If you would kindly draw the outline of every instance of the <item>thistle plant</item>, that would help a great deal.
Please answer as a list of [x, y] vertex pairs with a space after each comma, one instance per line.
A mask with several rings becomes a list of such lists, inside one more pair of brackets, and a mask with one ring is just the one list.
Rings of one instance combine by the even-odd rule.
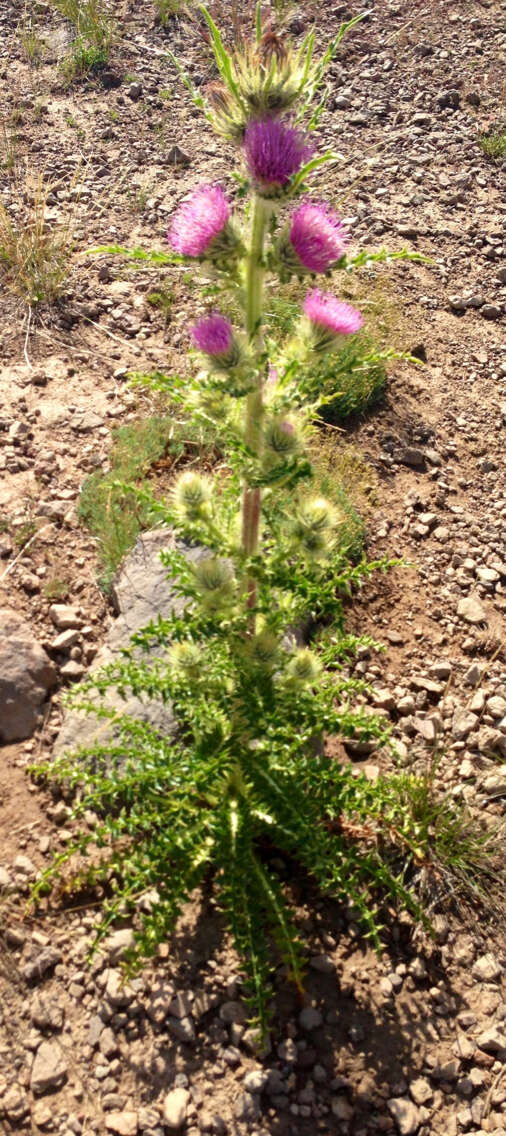
[[[277, 947], [287, 978], [303, 991], [304, 953], [290, 908], [289, 887], [283, 885], [274, 867], [282, 854], [294, 873], [310, 876], [326, 894], [352, 904], [366, 933], [379, 945], [381, 892], [417, 912], [417, 904], [403, 881], [407, 855], [420, 857], [416, 829], [390, 782], [381, 777], [374, 786], [350, 766], [324, 756], [325, 734], [388, 743], [384, 723], [352, 704], [364, 686], [344, 673], [344, 665], [361, 641], [344, 635], [343, 599], [381, 564], [353, 563], [350, 554], [350, 514], [336, 494], [323, 495], [311, 457], [316, 412], [327, 394], [305, 382], [303, 364], [339, 354], [364, 323], [361, 313], [339, 299], [339, 288], [326, 292], [314, 286], [315, 279], [346, 267], [348, 238], [340, 218], [324, 203], [307, 196], [309, 178], [330, 156], [317, 157], [315, 139], [296, 111], [308, 111], [332, 53], [313, 66], [309, 45], [303, 60], [289, 53], [264, 65], [255, 52], [230, 56], [206, 11], [224, 88], [217, 126], [221, 132], [226, 114], [242, 125], [232, 131], [245, 172], [235, 203], [220, 186], [202, 185], [177, 207], [169, 228], [170, 258], [214, 278], [219, 305], [196, 318], [190, 329], [197, 374], [182, 383], [157, 373], [154, 386], [182, 399], [196, 420], [213, 429], [229, 468], [216, 479], [193, 470], [182, 473], [165, 502], [144, 488], [138, 493], [154, 524], [168, 525], [176, 540], [162, 554], [171, 588], [185, 603], [134, 635], [125, 657], [93, 674], [73, 693], [73, 705], [111, 719], [111, 742], [62, 756], [42, 770], [75, 792], [73, 815], [80, 824], [77, 838], [38, 881], [36, 895], [63, 873], [67, 860], [76, 864], [67, 886], [87, 882], [102, 888], [102, 915], [96, 930], [98, 942], [115, 918], [132, 916], [135, 934], [132, 962], [153, 953], [170, 932], [187, 897], [210, 875], [240, 956], [252, 1014], [263, 1034], [268, 1027], [273, 961]], [[265, 281], [281, 283], [292, 275], [312, 278], [294, 333], [280, 345], [265, 335]], [[171, 703], [176, 728], [170, 737], [111, 709], [100, 699], [110, 689]]]

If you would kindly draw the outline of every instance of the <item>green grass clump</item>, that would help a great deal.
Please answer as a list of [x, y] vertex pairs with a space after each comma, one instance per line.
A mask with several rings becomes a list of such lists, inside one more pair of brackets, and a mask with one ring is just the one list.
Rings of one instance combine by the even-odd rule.
[[77, 78], [82, 78], [90, 72], [97, 71], [107, 63], [116, 32], [115, 24], [110, 7], [102, 0], [51, 0], [51, 6], [73, 25], [76, 31], [76, 37], [72, 44], [71, 52], [61, 64], [61, 71], [69, 83]]
[[174, 17], [180, 16], [188, 11], [191, 5], [190, 0], [155, 0], [155, 8], [159, 21], [163, 27], [167, 26], [170, 20]]
[[107, 592], [113, 576], [123, 558], [133, 546], [138, 534], [149, 525], [149, 508], [138, 500], [137, 490], [146, 484], [147, 475], [155, 462], [165, 455], [172, 457], [174, 466], [183, 460], [188, 446], [190, 446], [192, 459], [205, 449], [205, 439], [192, 427], [167, 415], [149, 417], [121, 427], [115, 432], [110, 459], [110, 470], [105, 473], [98, 469], [84, 482], [79, 505], [79, 515], [97, 539], [101, 566], [100, 584]]
[[490, 128], [488, 132], [481, 135], [479, 142], [480, 148], [487, 157], [497, 161], [503, 159], [506, 155], [506, 124], [496, 124]]

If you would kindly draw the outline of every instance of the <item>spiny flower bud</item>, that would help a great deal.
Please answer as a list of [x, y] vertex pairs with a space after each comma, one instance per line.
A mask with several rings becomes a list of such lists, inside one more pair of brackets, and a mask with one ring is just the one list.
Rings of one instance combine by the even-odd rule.
[[266, 456], [270, 462], [274, 459], [283, 460], [297, 452], [300, 444], [295, 425], [288, 418], [274, 417], [266, 421], [263, 432], [263, 439]]
[[299, 507], [292, 529], [294, 539], [300, 550], [311, 559], [317, 560], [326, 556], [331, 549], [334, 542], [333, 529], [337, 522], [337, 513], [331, 504], [323, 498], [314, 498], [303, 502]]
[[198, 678], [202, 673], [202, 647], [192, 642], [186, 642], [178, 644], [174, 644], [170, 650], [169, 657], [174, 670], [181, 673], [183, 677], [190, 679]]
[[195, 520], [201, 517], [204, 510], [211, 498], [211, 485], [208, 479], [198, 473], [191, 471], [185, 471], [178, 480], [174, 488], [173, 493], [176, 508], [188, 518]]
[[216, 557], [210, 557], [203, 560], [195, 567], [194, 571], [197, 587], [203, 606], [210, 612], [216, 612], [230, 605], [235, 598], [236, 582], [232, 569], [228, 563]]
[[266, 629], [252, 637], [249, 643], [249, 648], [252, 659], [259, 665], [268, 669], [272, 669], [275, 665], [278, 659], [279, 651], [279, 640], [273, 633]]
[[315, 654], [306, 647], [295, 652], [289, 661], [286, 670], [287, 675], [295, 682], [306, 685], [313, 685], [317, 680], [321, 672], [321, 663]]
[[306, 295], [303, 307], [308, 321], [311, 346], [313, 350], [318, 353], [329, 350], [337, 345], [342, 337], [356, 333], [363, 325], [363, 318], [360, 312], [348, 304], [340, 301], [330, 293], [323, 293], [319, 289], [315, 289]]
[[218, 185], [204, 185], [195, 190], [176, 210], [168, 234], [169, 243], [174, 250], [182, 256], [216, 262], [223, 261], [238, 253], [240, 245], [238, 237], [230, 223], [231, 206], [223, 190]]
[[293, 213], [289, 223], [280, 235], [275, 248], [276, 257], [282, 272], [287, 275], [295, 274], [302, 277], [305, 273], [318, 274], [330, 272], [339, 262], [344, 254], [347, 241], [347, 234], [337, 214], [330, 210], [326, 205], [305, 199]]
[[248, 169], [260, 195], [267, 198], [282, 196], [290, 184], [292, 178], [312, 155], [313, 149], [307, 136], [301, 131], [285, 122], [270, 118], [249, 123], [245, 133], [245, 150]]
[[194, 343], [203, 353], [207, 355], [214, 366], [221, 370], [227, 370], [238, 365], [241, 358], [240, 346], [234, 336], [233, 328], [229, 321], [217, 311], [197, 322], [191, 329], [191, 333]]

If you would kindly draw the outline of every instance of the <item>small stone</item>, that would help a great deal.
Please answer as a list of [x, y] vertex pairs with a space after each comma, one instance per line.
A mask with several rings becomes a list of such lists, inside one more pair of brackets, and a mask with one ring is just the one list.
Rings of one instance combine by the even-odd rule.
[[62, 954], [58, 949], [51, 947], [47, 947], [25, 964], [22, 972], [24, 979], [28, 982], [40, 981], [46, 975], [54, 969], [62, 960]]
[[312, 969], [321, 973], [328, 974], [334, 973], [335, 969], [335, 961], [327, 954], [322, 954], [311, 958], [310, 965]]
[[351, 1121], [354, 1115], [354, 1108], [345, 1096], [340, 1095], [331, 1099], [331, 1107], [332, 1115], [339, 1120], [346, 1123]]
[[107, 938], [105, 942], [105, 948], [108, 953], [110, 961], [113, 963], [118, 962], [128, 951], [134, 944], [134, 934], [131, 928], [127, 927], [116, 931]]
[[506, 1035], [499, 1030], [497, 1026], [492, 1026], [477, 1037], [476, 1040], [477, 1047], [486, 1053], [493, 1054], [506, 1053]]
[[243, 1024], [246, 1020], [246, 1013], [243, 1004], [238, 1001], [229, 1001], [224, 1003], [220, 1006], [219, 1015], [221, 1020], [227, 1024], [236, 1023]]
[[452, 723], [452, 736], [457, 740], [464, 740], [474, 729], [477, 725], [479, 720], [477, 716], [466, 709], [458, 708], [454, 713]]
[[0, 1115], [4, 1115], [10, 1121], [12, 1125], [16, 1126], [21, 1123], [28, 1112], [30, 1111], [28, 1099], [17, 1086], [13, 1086], [3, 1094], [0, 1100]]
[[498, 695], [495, 695], [487, 699], [487, 711], [491, 714], [494, 719], [502, 719], [506, 714], [506, 699]]
[[174, 166], [178, 165], [182, 166], [186, 166], [190, 165], [191, 161], [190, 157], [175, 143], [169, 150], [167, 154], [167, 160], [169, 164]]
[[480, 681], [482, 673], [482, 670], [478, 664], [473, 663], [466, 672], [463, 680], [465, 685], [473, 687], [477, 686]]
[[245, 1092], [238, 1097], [235, 1107], [235, 1114], [238, 1120], [248, 1122], [257, 1120], [260, 1114], [260, 1103], [256, 1095]]
[[30, 1087], [36, 1096], [46, 1092], [55, 1091], [61, 1087], [67, 1079], [67, 1065], [60, 1045], [55, 1041], [43, 1041], [37, 1051], [31, 1072]]
[[389, 1099], [387, 1103], [389, 1111], [395, 1122], [401, 1136], [414, 1136], [418, 1129], [420, 1124], [420, 1116], [418, 1108], [409, 1098], [398, 1097]]
[[175, 996], [170, 1003], [168, 1011], [170, 1015], [179, 1019], [187, 1017], [191, 1014], [193, 1000], [188, 992], [180, 991]]
[[136, 1136], [138, 1129], [138, 1113], [133, 1111], [119, 1111], [115, 1112], [110, 1112], [105, 1118], [105, 1126], [108, 1130], [121, 1136]]
[[425, 1078], [419, 1077], [410, 1083], [409, 1090], [414, 1102], [418, 1105], [423, 1105], [432, 1100], [433, 1092], [431, 1085]]
[[393, 456], [395, 461], [414, 468], [420, 468], [424, 466], [425, 462], [425, 456], [424, 451], [416, 447], [404, 446], [394, 450]]
[[269, 1070], [258, 1070], [254, 1070], [246, 1074], [243, 1081], [244, 1088], [250, 1093], [262, 1093], [266, 1087], [269, 1080]]
[[502, 968], [493, 954], [487, 953], [477, 959], [473, 966], [472, 970], [473, 976], [481, 981], [495, 981], [499, 979], [502, 973]]
[[32, 1022], [38, 1029], [60, 1031], [63, 1025], [64, 1013], [62, 1007], [55, 1002], [54, 997], [36, 995], [30, 1008], [30, 1017]]
[[497, 320], [501, 318], [502, 313], [501, 308], [497, 305], [486, 303], [481, 308], [481, 314], [485, 319], [490, 320]]
[[448, 90], [439, 92], [436, 96], [435, 100], [436, 106], [440, 109], [458, 109], [460, 102], [460, 95], [458, 90], [454, 89], [450, 89]]
[[188, 1044], [195, 1042], [196, 1038], [195, 1030], [193, 1022], [190, 1017], [184, 1017], [179, 1019], [170, 1016], [167, 1020], [167, 1025], [170, 1032], [178, 1040]]
[[134, 81], [128, 86], [127, 91], [128, 97], [133, 101], [138, 101], [142, 94], [142, 85], [138, 82]]
[[163, 1108], [163, 1117], [165, 1125], [171, 1130], [176, 1131], [182, 1128], [186, 1120], [188, 1107], [190, 1099], [190, 1094], [188, 1090], [184, 1088], [175, 1088], [168, 1093], [165, 1098]]
[[69, 605], [57, 604], [52, 604], [49, 610], [49, 615], [54, 625], [60, 630], [75, 629], [80, 630], [84, 625], [84, 620], [78, 613], [77, 609]]
[[133, 1001], [134, 993], [130, 986], [125, 984], [121, 972], [117, 970], [111, 969], [108, 972], [105, 990], [105, 996], [112, 1006], [116, 1008], [122, 1008], [127, 1006]]
[[484, 779], [482, 787], [484, 792], [491, 796], [502, 796], [506, 795], [506, 765], [500, 765], [496, 771], [490, 774]]
[[457, 609], [457, 615], [468, 623], [476, 625], [488, 622], [485, 610], [478, 597], [472, 594], [460, 600]]
[[60, 668], [60, 673], [62, 678], [69, 682], [79, 681], [83, 676], [85, 672], [85, 667], [78, 661], [71, 659]]
[[51, 645], [50, 643], [51, 650], [59, 652], [67, 651], [79, 641], [79, 632], [74, 629], [69, 629], [62, 632], [52, 640]]
[[322, 1025], [323, 1021], [322, 1013], [313, 1007], [305, 1007], [299, 1014], [299, 1024], [304, 1031], [311, 1031]]

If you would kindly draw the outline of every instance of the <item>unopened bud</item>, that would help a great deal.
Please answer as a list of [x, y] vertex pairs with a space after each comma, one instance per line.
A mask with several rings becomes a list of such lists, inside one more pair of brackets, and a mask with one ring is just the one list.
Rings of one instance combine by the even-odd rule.
[[311, 650], [307, 649], [299, 649], [291, 658], [287, 666], [287, 674], [293, 681], [303, 684], [314, 684], [318, 678], [321, 672], [321, 665], [319, 660]]
[[235, 594], [236, 581], [231, 567], [224, 561], [215, 557], [209, 557], [198, 564], [194, 571], [198, 590], [203, 606], [210, 612], [218, 611], [233, 602]]
[[278, 658], [279, 648], [279, 640], [272, 632], [265, 630], [260, 632], [251, 639], [249, 644], [251, 656], [257, 664], [266, 668], [271, 669], [275, 665]]
[[192, 679], [198, 678], [202, 672], [202, 647], [191, 642], [186, 642], [179, 644], [174, 644], [169, 653], [170, 660], [174, 670], [181, 673], [185, 678]]
[[200, 474], [187, 470], [178, 480], [173, 491], [174, 499], [177, 509], [189, 519], [195, 520], [201, 517], [203, 510], [210, 500], [211, 496], [211, 489], [209, 480]]

